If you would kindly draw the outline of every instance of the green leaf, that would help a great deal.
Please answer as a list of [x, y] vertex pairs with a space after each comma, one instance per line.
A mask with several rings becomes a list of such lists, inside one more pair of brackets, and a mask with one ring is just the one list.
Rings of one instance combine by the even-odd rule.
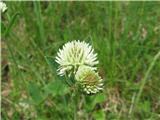
[[105, 101], [106, 99], [106, 95], [105, 95], [102, 93], [97, 93], [97, 94], [90, 96], [86, 96], [86, 101], [88, 104], [87, 103], [85, 107], [87, 111], [92, 111], [97, 103], [101, 103]]
[[139, 103], [138, 107], [139, 111], [150, 112], [152, 110], [150, 108], [151, 106], [149, 101], [144, 101], [143, 103]]
[[51, 57], [45, 56], [45, 59], [47, 63], [48, 64], [50, 69], [52, 73], [56, 73], [56, 71], [58, 67], [58, 65], [55, 61], [53, 57]]
[[69, 90], [69, 87], [65, 84], [61, 81], [63, 80], [57, 79], [59, 80], [55, 80], [51, 82], [47, 85], [46, 85], [44, 89], [47, 95], [48, 94], [52, 94], [54, 96], [58, 95], [62, 95], [66, 94]]
[[29, 93], [32, 99], [35, 104], [38, 104], [43, 101], [43, 99], [42, 94], [40, 88], [36, 85], [38, 84], [36, 84], [32, 82], [33, 83], [29, 83], [28, 88]]
[[105, 94], [101, 93], [102, 94], [97, 94], [94, 99], [93, 103], [94, 105], [98, 103], [104, 102], [106, 99], [106, 98]]
[[105, 120], [105, 112], [101, 110], [97, 111], [96, 110], [93, 114], [94, 119], [97, 120]]

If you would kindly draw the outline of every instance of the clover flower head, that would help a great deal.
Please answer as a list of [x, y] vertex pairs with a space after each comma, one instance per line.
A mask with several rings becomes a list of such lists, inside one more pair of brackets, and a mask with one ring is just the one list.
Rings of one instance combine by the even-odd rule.
[[85, 92], [88, 94], [91, 94], [99, 92], [101, 90], [103, 90], [103, 85], [101, 77], [99, 76], [97, 72], [96, 73], [92, 67], [84, 66], [80, 66], [75, 76], [75, 80], [76, 79], [79, 84], [80, 82], [80, 84]]
[[0, 10], [1, 12], [5, 12], [7, 9], [7, 7], [5, 3], [1, 1], [0, 2]]
[[94, 53], [94, 49], [87, 43], [83, 42], [85, 41], [82, 42], [78, 40], [74, 40], [74, 41], [69, 42], [65, 44], [62, 48], [61, 50], [60, 48], [57, 54], [56, 59], [55, 61], [59, 64], [58, 73], [61, 76], [65, 75], [67, 73], [69, 76], [72, 72], [73, 73], [75, 74], [79, 66], [84, 65], [89, 66], [94, 68], [94, 66], [98, 64], [97, 55], [98, 54]]

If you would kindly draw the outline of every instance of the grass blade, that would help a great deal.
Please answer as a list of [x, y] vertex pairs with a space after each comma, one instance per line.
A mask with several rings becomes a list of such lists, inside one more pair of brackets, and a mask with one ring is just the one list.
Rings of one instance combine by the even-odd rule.
[[12, 27], [16, 20], [18, 16], [19, 14], [20, 16], [20, 13], [16, 13], [11, 19], [10, 23], [4, 34], [5, 37], [9, 35], [8, 34], [10, 33]]
[[37, 25], [38, 31], [37, 36], [38, 40], [37, 41], [39, 44], [40, 45], [43, 47], [45, 44], [45, 40], [46, 42], [45, 37], [44, 29], [43, 22], [41, 12], [40, 2], [39, 1], [35, 1], [34, 4], [34, 10], [36, 18]]

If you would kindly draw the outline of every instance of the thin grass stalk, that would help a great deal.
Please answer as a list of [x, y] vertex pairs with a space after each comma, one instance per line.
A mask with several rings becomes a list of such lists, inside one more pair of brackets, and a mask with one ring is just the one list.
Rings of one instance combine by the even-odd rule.
[[137, 104], [139, 101], [142, 94], [143, 90], [148, 78], [150, 73], [151, 73], [151, 71], [153, 68], [156, 62], [160, 56], [160, 50], [155, 56], [152, 61], [146, 73], [145, 74], [143, 80], [142, 78], [142, 82], [138, 93], [135, 101], [135, 106], [137, 106]]

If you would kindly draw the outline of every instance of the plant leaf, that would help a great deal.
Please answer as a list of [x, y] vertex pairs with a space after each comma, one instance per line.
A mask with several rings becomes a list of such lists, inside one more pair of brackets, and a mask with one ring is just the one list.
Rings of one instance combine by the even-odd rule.
[[96, 110], [93, 114], [93, 116], [95, 119], [96, 120], [105, 120], [105, 112], [101, 110], [97, 111]]
[[69, 90], [69, 87], [65, 84], [61, 81], [63, 80], [58, 79], [56, 80], [55, 80], [51, 82], [47, 85], [44, 87], [44, 89], [47, 95], [48, 94], [52, 94], [54, 96], [58, 95], [62, 95], [66, 94]]
[[42, 97], [42, 94], [40, 88], [36, 85], [38, 84], [36, 84], [32, 82], [33, 83], [29, 83], [28, 88], [29, 93], [32, 99], [35, 104], [40, 104], [38, 103], [42, 102], [44, 97]]

